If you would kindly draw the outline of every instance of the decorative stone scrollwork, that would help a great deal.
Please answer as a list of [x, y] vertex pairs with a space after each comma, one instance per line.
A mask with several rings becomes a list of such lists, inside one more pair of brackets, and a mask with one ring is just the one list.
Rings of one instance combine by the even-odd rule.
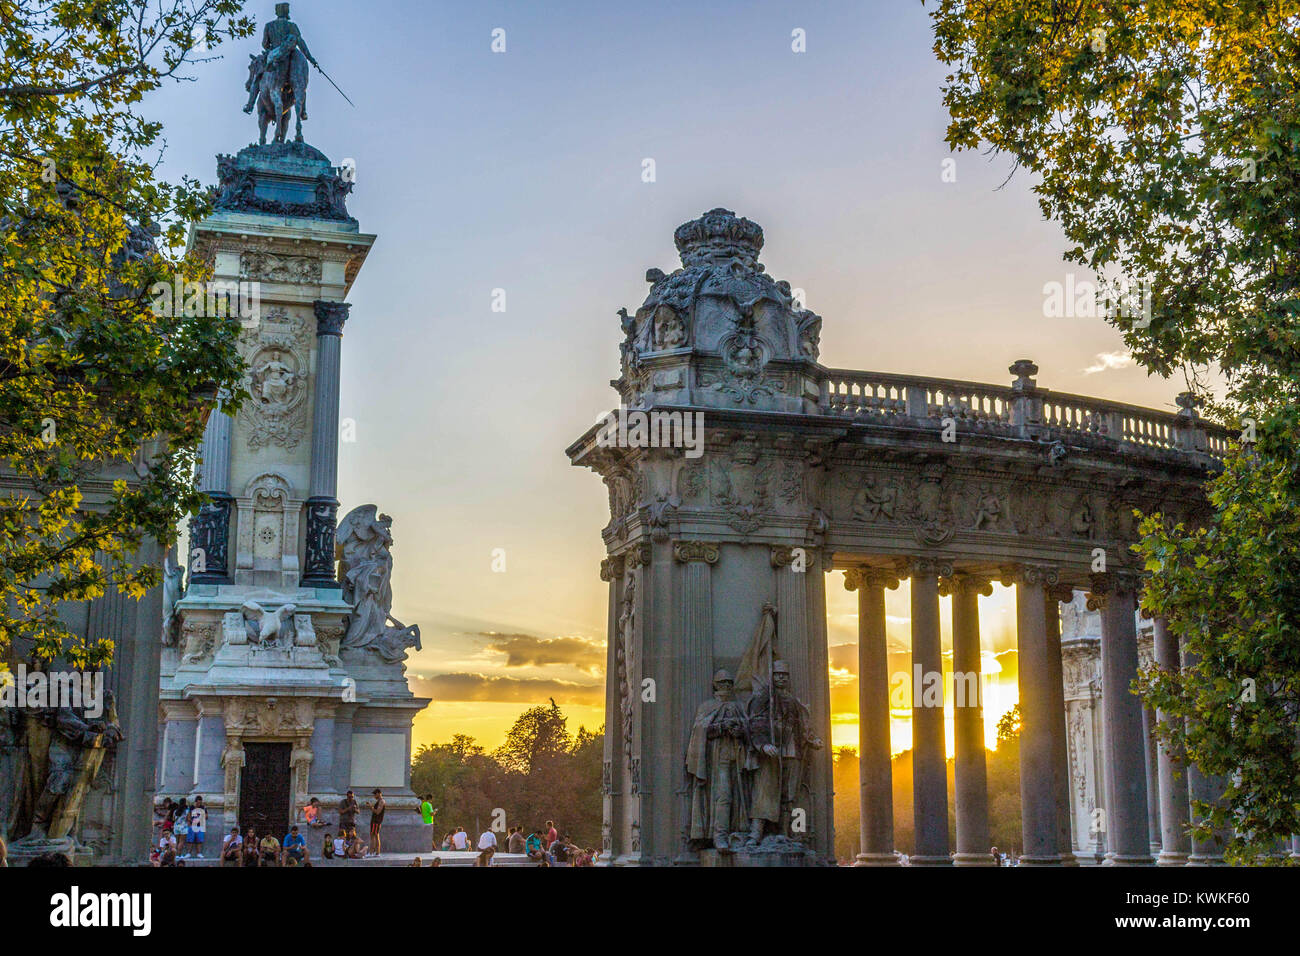
[[622, 578], [624, 571], [624, 558], [621, 556], [613, 556], [605, 558], [601, 561], [600, 570], [600, 579], [608, 583]]
[[248, 280], [269, 281], [297, 284], [311, 284], [320, 282], [322, 275], [322, 264], [319, 258], [303, 256], [284, 256], [262, 251], [245, 251], [240, 256], [240, 277]]
[[993, 592], [992, 581], [986, 576], [972, 574], [965, 572], [958, 572], [940, 579], [939, 586], [939, 592], [941, 596], [946, 596], [972, 592], [978, 595], [991, 596]]
[[924, 557], [901, 558], [898, 565], [900, 577], [913, 577], [927, 575], [933, 575], [940, 578], [951, 577], [954, 572], [953, 566], [949, 560]]
[[241, 349], [248, 367], [245, 386], [251, 397], [241, 407], [239, 414], [246, 427], [249, 448], [255, 450], [275, 444], [288, 449], [295, 449], [305, 433], [307, 407], [310, 337], [303, 316], [275, 307], [262, 316], [256, 328], [247, 330], [241, 335]]
[[769, 485], [774, 469], [774, 463], [760, 459], [757, 443], [753, 436], [745, 435], [733, 442], [728, 454], [729, 461], [715, 460], [711, 483], [714, 504], [728, 513], [728, 525], [743, 534], [751, 533], [763, 524], [770, 497]]
[[1008, 587], [1018, 584], [1023, 584], [1029, 586], [1040, 586], [1047, 589], [1050, 594], [1057, 588], [1060, 582], [1060, 576], [1059, 569], [1049, 566], [1027, 565], [1017, 565], [1001, 569], [999, 582]]
[[316, 332], [318, 336], [328, 335], [337, 336], [342, 335], [344, 325], [349, 316], [351, 304], [346, 302], [317, 300], [312, 303], [317, 323]]
[[701, 561], [711, 565], [718, 561], [720, 552], [717, 545], [708, 542], [690, 541], [673, 543], [673, 558], [680, 563], [687, 563], [697, 561]]
[[338, 501], [331, 497], [314, 497], [307, 500], [306, 556], [302, 586], [334, 588], [339, 586], [335, 576], [335, 561]]
[[181, 631], [182, 641], [182, 664], [199, 664], [211, 658], [216, 646], [216, 623], [208, 621], [187, 620], [183, 622]]
[[635, 570], [650, 563], [651, 557], [651, 546], [649, 542], [640, 542], [622, 554], [628, 570]]
[[264, 736], [268, 737], [310, 735], [314, 729], [314, 701], [308, 698], [250, 698], [233, 697], [226, 700], [224, 706], [224, 717], [227, 734], [238, 733], [244, 736]]
[[865, 587], [878, 586], [893, 590], [899, 586], [900, 580], [898, 573], [891, 569], [872, 567], [846, 568], [844, 578], [844, 585], [847, 591], [855, 591]]
[[231, 506], [233, 499], [230, 495], [218, 492], [210, 492], [211, 503], [202, 506], [198, 514], [190, 520], [190, 561], [191, 583], [229, 583], [228, 570], [228, 542]]
[[942, 465], [930, 465], [924, 467], [913, 490], [914, 506], [911, 514], [915, 523], [914, 536], [919, 543], [931, 546], [941, 545], [952, 537], [956, 529], [948, 502], [950, 497], [944, 493], [943, 482], [944, 470]]

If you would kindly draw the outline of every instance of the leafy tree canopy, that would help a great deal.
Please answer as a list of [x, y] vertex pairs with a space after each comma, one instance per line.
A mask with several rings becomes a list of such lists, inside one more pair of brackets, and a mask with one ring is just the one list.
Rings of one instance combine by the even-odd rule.
[[[29, 639], [35, 657], [96, 665], [111, 656], [113, 642], [104, 634], [79, 642], [58, 616], [61, 603], [94, 599], [111, 586], [137, 598], [159, 580], [156, 568], [130, 568], [130, 558], [146, 537], [172, 543], [180, 517], [202, 503], [192, 478], [205, 407], [219, 389], [236, 396], [242, 371], [234, 343], [240, 324], [218, 315], [156, 314], [151, 286], [203, 278], [204, 264], [182, 258], [185, 225], [209, 212], [209, 195], [193, 179], [170, 185], [155, 178], [163, 129], [140, 112], [145, 95], [204, 59], [224, 39], [248, 36], [253, 28], [235, 0], [0, 0], [0, 391], [0, 657], [13, 638]], [[105, 480], [105, 468], [134, 460], [139, 481]]]

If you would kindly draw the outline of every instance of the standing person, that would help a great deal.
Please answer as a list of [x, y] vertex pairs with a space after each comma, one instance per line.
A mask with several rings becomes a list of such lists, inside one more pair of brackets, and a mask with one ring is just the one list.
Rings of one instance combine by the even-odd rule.
[[480, 852], [479, 861], [479, 866], [489, 866], [493, 855], [495, 854], [497, 847], [497, 840], [494, 832], [488, 826], [480, 836], [478, 842], [478, 848]]
[[374, 801], [367, 803], [371, 811], [369, 831], [370, 835], [369, 847], [370, 851], [368, 855], [377, 857], [381, 852], [381, 830], [386, 810], [386, 806], [381, 789], [377, 788], [373, 791]]
[[349, 789], [340, 805], [339, 816], [339, 824], [342, 835], [346, 837], [355, 835], [355, 820], [360, 808], [353, 791]]
[[522, 827], [515, 827], [509, 837], [507, 845], [507, 851], [512, 854], [523, 854], [525, 851], [525, 838], [522, 832]]
[[549, 820], [546, 823], [547, 831], [544, 838], [545, 845], [549, 847], [560, 837], [553, 821]]
[[243, 841], [237, 825], [232, 827], [222, 846], [220, 859], [222, 867], [232, 866], [237, 867], [241, 865], [242, 847]]
[[189, 813], [189, 826], [186, 858], [195, 858], [202, 859], [206, 830], [207, 814], [202, 795], [195, 797], [195, 803]]
[[424, 824], [428, 826], [432, 826], [435, 811], [431, 802], [431, 795], [427, 794], [423, 796], [419, 810]]
[[469, 839], [462, 826], [458, 826], [452, 837], [452, 845], [454, 850], [463, 851], [468, 849], [468, 845]]
[[183, 796], [174, 807], [173, 814], [172, 831], [176, 838], [177, 844], [176, 851], [178, 855], [183, 852], [188, 839], [189, 807], [186, 800]]

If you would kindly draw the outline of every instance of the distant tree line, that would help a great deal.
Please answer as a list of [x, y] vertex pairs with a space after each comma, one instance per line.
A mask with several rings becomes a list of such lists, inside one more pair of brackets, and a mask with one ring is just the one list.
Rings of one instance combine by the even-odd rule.
[[490, 752], [468, 735], [455, 734], [450, 742], [421, 746], [413, 758], [411, 788], [420, 796], [429, 795], [436, 810], [435, 828], [440, 834], [461, 825], [475, 836], [504, 811], [504, 827], [522, 826], [526, 832], [544, 828], [545, 820], [554, 820], [558, 830], [583, 847], [600, 847], [602, 816], [601, 790], [603, 729], [592, 732], [581, 726], [575, 735], [569, 733], [565, 716], [552, 698], [549, 705], [530, 708], [517, 719], [500, 747]]

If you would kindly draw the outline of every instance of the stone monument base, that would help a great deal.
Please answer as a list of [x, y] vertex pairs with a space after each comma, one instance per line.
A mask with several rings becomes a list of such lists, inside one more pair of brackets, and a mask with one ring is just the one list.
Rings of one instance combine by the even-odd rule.
[[730, 851], [711, 848], [699, 851], [700, 866], [713, 868], [734, 867], [810, 867], [818, 865], [815, 851], [803, 844], [782, 836], [771, 835], [766, 837], [756, 846], [746, 845]]

